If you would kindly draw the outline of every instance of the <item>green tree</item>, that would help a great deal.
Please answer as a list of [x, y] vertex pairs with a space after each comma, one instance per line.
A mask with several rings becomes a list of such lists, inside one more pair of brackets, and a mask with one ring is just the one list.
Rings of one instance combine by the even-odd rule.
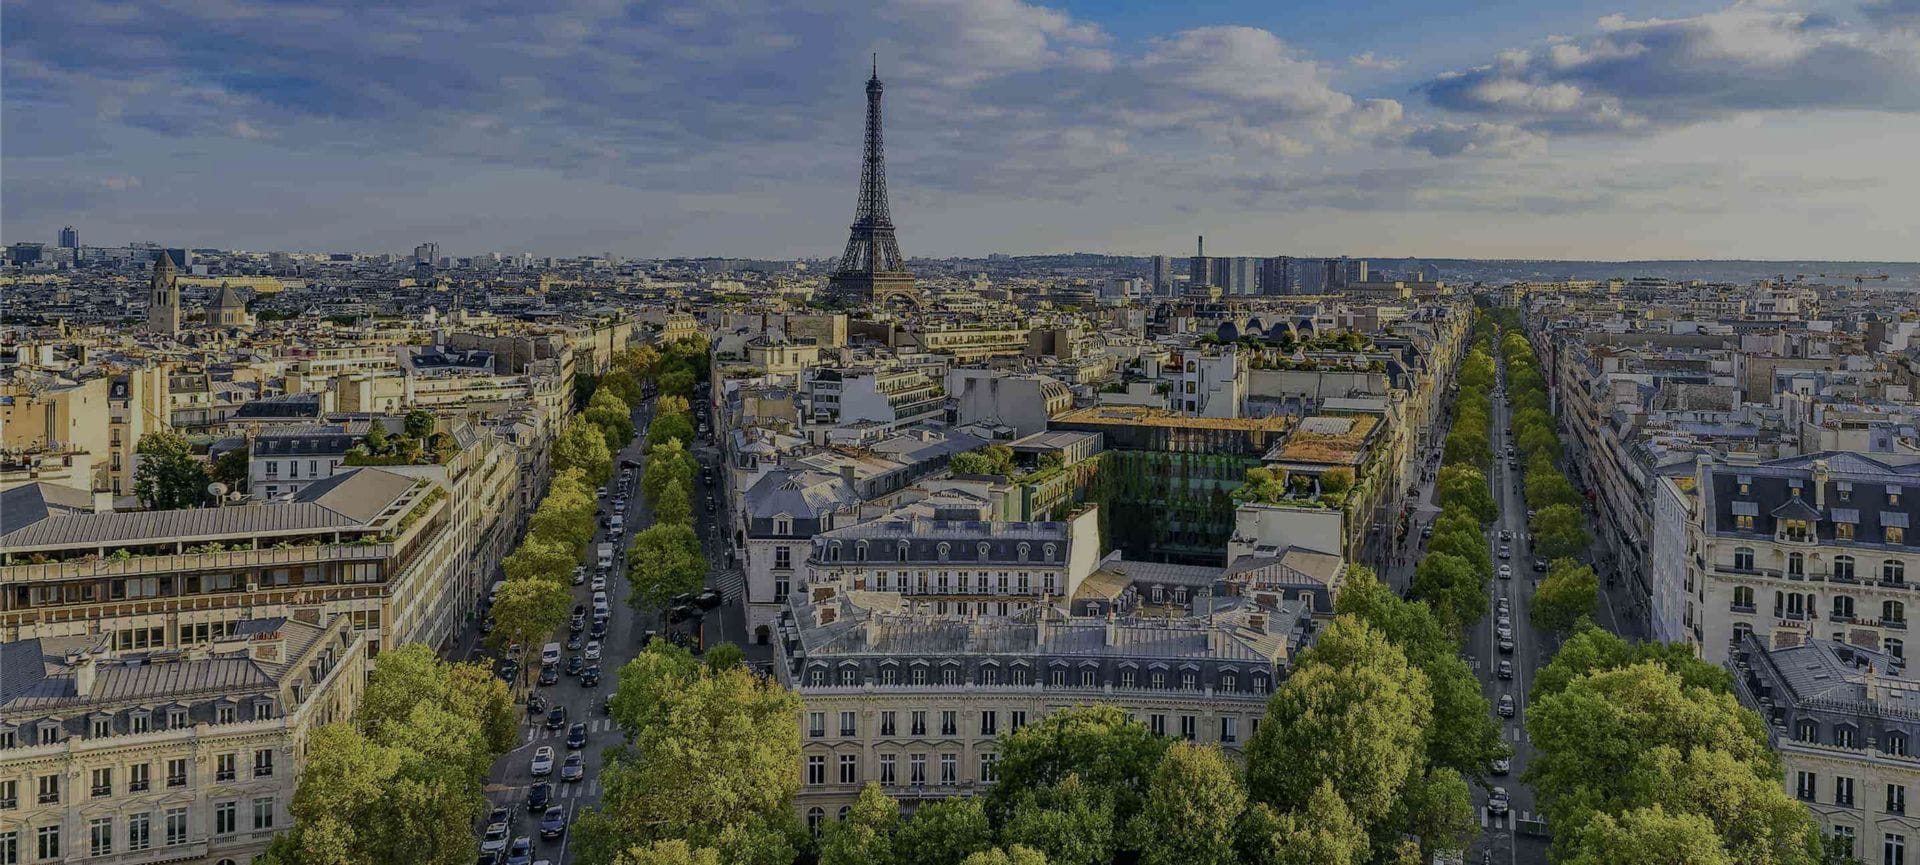
[[1447, 553], [1431, 552], [1417, 564], [1410, 591], [1410, 597], [1425, 601], [1433, 607], [1441, 623], [1453, 634], [1460, 635], [1473, 623], [1485, 616], [1489, 605], [1485, 576], [1467, 560]]
[[693, 441], [694, 433], [694, 425], [686, 414], [656, 414], [649, 426], [647, 433], [647, 440], [649, 448], [657, 447], [669, 440], [676, 439], [684, 445]]
[[[615, 408], [595, 403], [587, 409], [582, 416], [600, 430], [610, 453], [617, 453], [634, 439], [635, 429], [629, 409], [622, 403]], [[603, 387], [596, 395], [609, 392]], [[612, 397], [613, 401], [618, 402], [618, 397]]]
[[229, 491], [247, 491], [250, 469], [250, 447], [244, 446], [223, 453], [213, 461], [210, 473], [210, 479], [226, 485]]
[[437, 419], [432, 412], [422, 409], [416, 409], [408, 412], [405, 416], [403, 428], [407, 435], [416, 439], [425, 440], [429, 438], [437, 431]]
[[1004, 849], [996, 847], [974, 853], [966, 858], [960, 865], [1048, 865], [1048, 860], [1044, 853], [1021, 845], [1016, 844]]
[[1265, 803], [1255, 803], [1246, 809], [1236, 834], [1243, 861], [1252, 865], [1361, 865], [1367, 861], [1370, 845], [1365, 828], [1356, 820], [1331, 781], [1322, 781], [1311, 793], [1304, 806], [1298, 812], [1278, 813]]
[[[987, 796], [987, 813], [1004, 821], [1018, 795], [1059, 784], [1071, 775], [1096, 791], [1110, 796], [1119, 825], [1124, 825], [1139, 809], [1148, 781], [1169, 745], [1166, 739], [1154, 735], [1144, 724], [1130, 719], [1126, 711], [1110, 704], [1062, 709], [1002, 737], [995, 769], [996, 781]], [[1050, 851], [1050, 859], [1062, 861]]]
[[691, 415], [691, 407], [687, 397], [675, 395], [667, 395], [659, 398], [656, 405], [656, 414], [674, 414]]
[[1530, 459], [1529, 468], [1524, 477], [1523, 495], [1530, 508], [1540, 509], [1560, 505], [1577, 509], [1584, 501], [1563, 474], [1549, 462], [1542, 466], [1532, 464]]
[[1566, 504], [1554, 504], [1538, 509], [1530, 524], [1535, 550], [1545, 558], [1554, 559], [1574, 557], [1586, 551], [1591, 542], [1591, 538], [1586, 529], [1585, 515], [1578, 509]]
[[844, 819], [828, 825], [820, 840], [819, 865], [891, 865], [895, 862], [894, 835], [900, 824], [899, 803], [885, 793], [877, 783], [868, 782]]
[[1023, 790], [1016, 798], [1002, 830], [1003, 841], [1041, 851], [1050, 862], [1060, 865], [1102, 865], [1113, 857], [1115, 849], [1115, 814], [1113, 796], [1071, 774], [1049, 787]]
[[617, 351], [612, 361], [613, 367], [640, 380], [650, 379], [660, 361], [660, 353], [651, 346], [634, 346]]
[[690, 523], [692, 512], [688, 493], [686, 487], [674, 483], [664, 488], [652, 506], [653, 514], [658, 523]]
[[1592, 624], [1578, 627], [1574, 635], [1564, 642], [1549, 664], [1537, 671], [1532, 694], [1533, 701], [1562, 691], [1572, 682], [1588, 674], [1644, 662], [1654, 663], [1680, 678], [1683, 687], [1704, 689], [1716, 693], [1730, 693], [1732, 686], [1731, 676], [1724, 668], [1699, 660], [1686, 645], [1654, 642], [1630, 643]]
[[190, 444], [184, 436], [169, 429], [158, 429], [142, 436], [136, 446], [136, 465], [134, 477], [134, 490], [143, 507], [150, 510], [166, 510], [195, 507], [203, 501], [210, 481], [205, 466], [192, 456]]
[[1598, 602], [1598, 579], [1591, 568], [1572, 559], [1556, 559], [1536, 590], [1532, 612], [1532, 620], [1535, 625], [1556, 634], [1568, 634], [1580, 621], [1593, 615]]
[[1351, 468], [1332, 468], [1319, 475], [1320, 490], [1324, 493], [1337, 495], [1348, 492], [1352, 488], [1354, 481], [1354, 474]]
[[1143, 865], [1236, 865], [1233, 830], [1246, 802], [1246, 794], [1233, 769], [1216, 747], [1177, 743], [1170, 748], [1154, 772], [1143, 807], [1131, 826]]
[[553, 445], [551, 458], [555, 472], [579, 469], [594, 486], [605, 484], [612, 476], [612, 453], [608, 448], [605, 438], [597, 426], [587, 421], [576, 421], [568, 426]]
[[491, 610], [496, 625], [487, 638], [489, 645], [502, 652], [511, 644], [521, 645], [523, 655], [537, 650], [539, 644], [566, 622], [572, 600], [569, 584], [546, 579], [517, 579], [508, 581], [500, 589]]
[[734, 667], [744, 666], [746, 662], [745, 652], [737, 645], [731, 642], [721, 642], [706, 651], [703, 660], [708, 669], [716, 672]]
[[655, 727], [666, 722], [668, 709], [679, 690], [695, 676], [699, 664], [687, 650], [663, 640], [654, 640], [620, 669], [617, 687], [611, 699], [611, 714], [630, 740], [652, 734]]
[[1011, 475], [1015, 473], [1012, 449], [1004, 445], [990, 445], [979, 449], [953, 455], [950, 467], [955, 474], [986, 475]]
[[1733, 865], [1737, 860], [1727, 855], [1711, 822], [1697, 814], [1670, 814], [1658, 806], [1628, 811], [1617, 818], [1609, 814], [1601, 814], [1583, 827], [1569, 845], [1565, 861], [1569, 865]]
[[644, 400], [644, 391], [637, 377], [629, 370], [617, 368], [612, 370], [601, 379], [600, 385], [614, 393], [629, 408], [638, 407]]
[[697, 536], [691, 526], [684, 523], [657, 523], [634, 535], [627, 551], [629, 577], [633, 586], [629, 600], [639, 609], [661, 609], [676, 595], [699, 590], [704, 583], [708, 565]]
[[383, 421], [376, 418], [369, 423], [369, 427], [363, 438], [362, 442], [370, 454], [382, 454], [387, 452], [391, 445], [389, 434]]
[[705, 847], [693, 847], [679, 839], [667, 839], [632, 848], [619, 854], [614, 860], [615, 865], [722, 865], [723, 861], [716, 849]]
[[672, 486], [678, 486], [690, 497], [697, 462], [679, 439], [668, 439], [652, 446], [647, 455], [645, 469], [641, 478], [641, 491], [650, 508], [656, 508], [663, 491]]
[[[1287, 497], [1287, 473], [1282, 469], [1272, 469], [1264, 467], [1255, 467], [1246, 470], [1243, 484], [1232, 492], [1233, 498], [1238, 501], [1276, 503]], [[956, 473], [964, 473], [956, 466]]]
[[1438, 853], [1463, 854], [1479, 831], [1466, 781], [1459, 772], [1449, 768], [1429, 769], [1423, 777], [1411, 778], [1397, 806], [1400, 813], [1393, 822], [1420, 839], [1420, 862], [1433, 861]]
[[1302, 653], [1294, 672], [1269, 701], [1265, 717], [1246, 751], [1248, 787], [1253, 797], [1283, 812], [1303, 808], [1323, 780], [1331, 782], [1360, 825], [1370, 827], [1386, 817], [1405, 784], [1424, 764], [1424, 733], [1433, 709], [1426, 679], [1384, 635], [1351, 616], [1338, 616], [1323, 631], [1316, 645]]
[[580, 564], [578, 547], [571, 545], [571, 538], [548, 539], [540, 534], [530, 532], [515, 550], [502, 561], [502, 568], [510, 581], [546, 581], [566, 583], [574, 567]]
[[696, 378], [695, 373], [690, 369], [681, 368], [664, 371], [656, 378], [661, 394], [685, 396], [691, 394]]
[[1451, 465], [1441, 468], [1436, 480], [1436, 499], [1444, 507], [1459, 506], [1473, 514], [1482, 525], [1491, 523], [1499, 517], [1499, 506], [1493, 496], [1485, 473], [1468, 465]]
[[942, 800], [919, 806], [911, 819], [901, 825], [894, 841], [895, 861], [907, 865], [956, 865], [972, 854], [990, 847], [993, 839], [993, 831], [980, 800], [969, 797]]

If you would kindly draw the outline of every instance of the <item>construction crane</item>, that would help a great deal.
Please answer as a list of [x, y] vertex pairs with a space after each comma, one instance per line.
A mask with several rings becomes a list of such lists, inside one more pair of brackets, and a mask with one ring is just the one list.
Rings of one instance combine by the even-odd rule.
[[[1869, 281], [1887, 281], [1890, 277], [1885, 273], [1878, 274], [1833, 274], [1831, 278], [1850, 279], [1857, 285]], [[1828, 278], [1828, 274], [1817, 274], [1821, 278]]]

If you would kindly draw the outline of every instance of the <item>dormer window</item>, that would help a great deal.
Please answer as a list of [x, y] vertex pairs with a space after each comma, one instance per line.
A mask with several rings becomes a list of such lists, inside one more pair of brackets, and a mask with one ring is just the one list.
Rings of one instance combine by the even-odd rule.
[[784, 536], [793, 534], [791, 517], [780, 515], [775, 517], [773, 522], [774, 528], [774, 534]]
[[168, 729], [178, 729], [188, 726], [188, 711], [183, 707], [171, 707], [167, 713], [167, 725]]
[[263, 700], [253, 704], [253, 720], [270, 720], [273, 716], [273, 711], [272, 702]]
[[941, 542], [937, 548], [938, 557], [940, 561], [947, 561], [950, 557], [951, 547], [949, 543], [945, 542]]
[[909, 561], [909, 543], [903, 540], [898, 543], [896, 553], [898, 561]]
[[110, 716], [102, 715], [96, 715], [90, 719], [90, 738], [106, 738], [112, 734], [112, 722]]
[[1018, 545], [1018, 557], [1021, 562], [1030, 561], [1031, 545], [1024, 542]]
[[990, 546], [987, 542], [982, 542], [977, 545], [978, 559], [981, 561], [986, 561], [990, 559]]
[[224, 704], [216, 707], [216, 723], [224, 724], [233, 723], [237, 717], [236, 706], [229, 704]]
[[868, 547], [866, 541], [860, 541], [855, 543], [855, 556], [857, 561], [863, 562], [867, 561]]
[[1044, 560], [1048, 562], [1055, 562], [1056, 550], [1056, 546], [1050, 543], [1043, 546], [1043, 550]]
[[1900, 502], [1902, 487], [1898, 485], [1888, 485], [1885, 489], [1887, 500], [1889, 505], [1898, 506]]

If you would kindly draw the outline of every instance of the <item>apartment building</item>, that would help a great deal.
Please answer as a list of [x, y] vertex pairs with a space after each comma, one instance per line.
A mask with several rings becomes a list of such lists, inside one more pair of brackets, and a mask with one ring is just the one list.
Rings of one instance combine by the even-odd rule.
[[939, 377], [902, 365], [843, 368], [820, 368], [802, 382], [801, 388], [808, 408], [806, 419], [814, 426], [828, 427], [865, 421], [890, 430], [944, 417], [946, 393]]
[[1847, 855], [1873, 865], [1906, 865], [1920, 855], [1920, 799], [1920, 741], [1920, 685], [1902, 659], [1849, 644], [1818, 638], [1799, 645], [1770, 647], [1759, 635], [1748, 634], [1735, 645], [1729, 662], [1740, 701], [1765, 719], [1770, 744], [1780, 756], [1784, 788], [1805, 805], [1825, 834], [1840, 841]]
[[0, 862], [86, 862], [110, 865], [183, 861], [241, 865], [263, 852], [274, 834], [292, 824], [289, 809], [312, 731], [352, 716], [368, 667], [365, 637], [347, 616], [323, 617], [317, 607], [304, 606], [288, 617], [241, 618], [218, 637], [185, 647], [117, 650], [112, 632], [9, 640], [7, 674], [0, 688], [0, 858]]

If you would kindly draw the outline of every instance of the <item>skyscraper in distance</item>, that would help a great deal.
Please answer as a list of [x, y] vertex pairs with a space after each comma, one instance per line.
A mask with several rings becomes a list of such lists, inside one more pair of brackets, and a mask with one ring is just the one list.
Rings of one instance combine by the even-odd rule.
[[73, 226], [69, 225], [62, 228], [59, 233], [59, 239], [58, 246], [61, 248], [74, 249], [79, 249], [79, 242], [77, 230]]

